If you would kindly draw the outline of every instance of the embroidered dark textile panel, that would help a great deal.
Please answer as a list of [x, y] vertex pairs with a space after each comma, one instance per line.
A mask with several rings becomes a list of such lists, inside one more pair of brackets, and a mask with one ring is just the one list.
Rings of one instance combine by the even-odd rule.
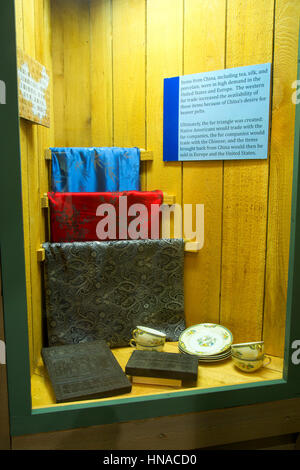
[[45, 268], [46, 309], [49, 345], [61, 345], [101, 339], [106, 340], [111, 347], [128, 346], [132, 331], [138, 324], [158, 329], [167, 334], [167, 340], [176, 341], [185, 328], [184, 309], [183, 274], [184, 242], [180, 239], [168, 239], [150, 240], [136, 240], [97, 242], [47, 243], [43, 245], [46, 253]]

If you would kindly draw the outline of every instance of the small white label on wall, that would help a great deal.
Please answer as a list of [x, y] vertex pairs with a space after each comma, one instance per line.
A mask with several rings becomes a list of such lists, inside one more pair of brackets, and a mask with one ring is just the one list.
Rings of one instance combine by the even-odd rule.
[[6, 85], [4, 81], [0, 80], [0, 104], [6, 104]]
[[46, 71], [45, 67], [42, 67], [41, 78], [37, 81], [30, 75], [29, 66], [26, 62], [18, 69], [19, 83], [19, 88], [22, 94], [24, 99], [29, 102], [32, 106], [31, 111], [35, 117], [36, 117], [40, 120], [43, 120], [47, 114], [48, 109], [46, 100], [45, 93], [48, 88], [50, 79]]
[[20, 117], [49, 128], [50, 126], [50, 75], [45, 66], [41, 64], [31, 57], [27, 55], [24, 51], [18, 49], [17, 57], [18, 59], [18, 80], [19, 102], [19, 113]]

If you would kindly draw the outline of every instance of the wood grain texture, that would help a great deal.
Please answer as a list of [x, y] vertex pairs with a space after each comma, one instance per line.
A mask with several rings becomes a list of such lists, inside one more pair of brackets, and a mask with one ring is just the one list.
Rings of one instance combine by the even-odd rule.
[[[31, 359], [33, 368], [39, 354], [38, 348], [41, 343], [41, 333], [38, 329], [41, 323], [42, 307], [41, 276], [41, 267], [37, 262], [36, 255], [36, 251], [40, 244], [40, 220], [41, 214], [40, 209], [39, 178], [39, 164], [38, 151], [37, 126], [26, 120], [27, 169], [28, 207], [29, 238], [28, 243], [29, 247], [30, 265], [31, 310], [29, 313], [29, 335], [32, 339], [32, 346]], [[24, 50], [30, 56], [35, 58], [36, 54], [35, 43], [35, 0], [24, 0], [23, 5]]]
[[[64, 96], [63, 104], [65, 109], [65, 126], [64, 145], [73, 147], [90, 146], [91, 136], [91, 125], [90, 70], [90, 50], [89, 3], [81, 0], [67, 0], [63, 2], [63, 11], [64, 57], [64, 75], [65, 79]], [[61, 108], [61, 102], [59, 108]]]
[[[141, 149], [140, 150], [140, 161], [142, 162], [153, 161], [153, 153], [152, 151], [148, 151]], [[48, 149], [44, 149], [44, 158], [49, 161], [52, 160], [52, 154], [51, 149], [47, 148]]]
[[272, 124], [270, 151], [270, 171], [269, 192], [267, 253], [264, 315], [263, 336], [266, 349], [270, 354], [282, 356], [284, 349], [284, 338], [286, 314], [287, 284], [288, 273], [292, 182], [294, 146], [294, 131], [295, 105], [292, 101], [292, 84], [297, 78], [298, 32], [299, 28], [300, 6], [298, 0], [277, 0], [275, 6], [275, 29], [274, 46]]
[[[260, 339], [262, 333], [266, 237], [268, 188], [268, 160], [259, 161], [255, 160], [249, 161], [224, 161], [224, 187], [223, 220], [221, 290], [221, 323], [233, 332], [234, 342], [253, 341]], [[229, 0], [227, 6], [227, 27], [226, 68], [236, 67], [268, 62], [272, 62], [274, 0], [259, 2], [252, 0]]]
[[[44, 149], [54, 145], [54, 123], [53, 100], [53, 85], [52, 62], [52, 43], [51, 36], [52, 32], [51, 23], [51, 4], [50, 0], [43, 2], [36, 0], [35, 9], [36, 50], [36, 56], [48, 69], [50, 76], [50, 121], [52, 124], [49, 129], [45, 129], [38, 125], [38, 149], [39, 169], [40, 195], [45, 194], [49, 189], [50, 167], [44, 158]], [[42, 243], [49, 240], [48, 214], [42, 211], [40, 219], [40, 242]]]
[[24, 38], [23, 17], [23, 0], [15, 0], [15, 14], [16, 32], [16, 36], [17, 44], [20, 49], [23, 49], [24, 43]]
[[135, 421], [123, 423], [89, 427], [57, 432], [44, 433], [33, 435], [12, 437], [12, 449], [76, 449], [131, 450], [173, 450], [197, 449], [206, 447], [294, 433], [300, 432], [300, 399], [294, 399], [223, 409], [173, 416]]
[[[145, 89], [146, 85], [145, 80], [145, 66], [146, 62], [145, 53], [145, 37], [146, 33], [145, 28], [145, 2], [140, 0], [121, 0], [112, 3], [113, 44], [113, 141], [115, 146], [124, 147], [132, 147], [147, 148], [146, 139], [145, 112]], [[147, 190], [146, 164], [141, 167], [141, 190]]]
[[64, 15], [61, 9], [62, 3], [57, 0], [52, 0], [51, 5], [51, 26], [52, 30], [51, 41], [51, 48], [53, 68], [53, 97], [54, 119], [54, 130], [55, 146], [65, 146], [65, 127], [66, 123], [65, 118], [64, 93], [65, 82], [64, 67]]
[[[37, 125], [37, 153], [39, 177], [39, 219], [40, 225], [38, 242], [40, 247], [42, 243], [49, 240], [49, 232], [48, 221], [49, 213], [43, 209], [41, 196], [49, 191], [49, 166], [44, 158], [44, 149], [54, 145], [54, 124], [53, 101], [53, 79], [52, 72], [51, 29], [51, 4], [50, 0], [43, 1], [35, 0], [35, 36], [36, 58], [47, 67], [50, 75], [50, 128], [46, 129]], [[34, 262], [38, 264], [38, 273], [40, 277], [39, 286], [41, 290], [40, 305], [40, 309], [37, 316], [34, 315], [33, 331], [34, 339], [34, 350], [35, 364], [39, 357], [45, 335], [44, 327], [43, 304], [44, 295], [43, 290], [43, 267], [39, 262], [37, 255], [35, 254], [36, 258]]]
[[[26, 278], [28, 317], [29, 345], [32, 371], [39, 358], [42, 342], [42, 268], [37, 259], [37, 250], [46, 239], [45, 220], [41, 208], [40, 193], [48, 190], [48, 173], [43, 152], [45, 146], [53, 145], [53, 121], [50, 129], [44, 129], [20, 118], [21, 163], [22, 167], [23, 226], [24, 230]], [[51, 53], [50, 0], [24, 0], [16, 2], [17, 45], [21, 48], [31, 57], [37, 60], [51, 70], [52, 66]], [[53, 118], [52, 93], [51, 94], [51, 112]]]
[[[35, 58], [46, 67], [46, 46], [43, 34], [45, 29], [44, 18], [44, 3], [39, 0], [35, 0]], [[47, 165], [43, 157], [43, 151], [47, 144], [47, 137], [49, 133], [48, 129], [44, 129], [40, 126], [37, 126], [37, 154], [38, 162], [39, 182], [40, 196], [44, 193], [48, 191], [48, 171]], [[40, 243], [46, 241], [46, 228], [44, 215], [41, 211], [40, 216]], [[49, 107], [49, 116], [50, 114], [50, 105]], [[51, 76], [49, 80], [53, 80]], [[50, 74], [49, 69], [48, 72]]]
[[[188, 326], [199, 323], [206, 322], [219, 323], [220, 284], [222, 219], [223, 161], [209, 162], [183, 162], [183, 204], [204, 204], [204, 246], [198, 254], [186, 254], [185, 259], [185, 307], [188, 317]], [[184, 21], [184, 74], [200, 73], [224, 68], [225, 60], [225, 38], [226, 0], [207, 0], [200, 2], [196, 0], [187, 0], [185, 4]]]
[[90, 63], [91, 77], [91, 146], [105, 147], [113, 146], [113, 118], [112, 55], [112, 0], [105, 0], [100, 2], [97, 0], [91, 0], [90, 5], [90, 51], [91, 63]]
[[165, 192], [176, 196], [176, 204], [182, 204], [182, 163], [163, 163], [163, 82], [164, 78], [181, 75], [183, 71], [183, 0], [166, 0], [162, 2], [158, 0], [149, 0], [147, 4], [147, 72], [146, 76], [147, 88], [147, 147], [153, 151], [154, 159], [148, 169], [147, 180], [148, 190], [160, 189]]
[[114, 145], [123, 147], [136, 146], [142, 148], [146, 148], [145, 137], [145, 2], [140, 0], [118, 0], [118, 2], [113, 2], [113, 61], [114, 129]]
[[31, 267], [30, 235], [30, 219], [29, 196], [28, 173], [28, 151], [27, 147], [28, 143], [28, 128], [32, 125], [24, 120], [20, 120], [20, 138], [21, 158], [22, 180], [22, 193], [23, 215], [24, 246], [25, 260], [26, 282], [27, 307], [28, 323], [29, 348], [29, 352], [31, 360], [31, 371], [33, 368], [33, 345], [32, 322], [33, 322], [32, 315], [32, 290]]
[[31, 280], [32, 302], [32, 325], [33, 347], [33, 360], [35, 364], [40, 354], [42, 343], [42, 267], [37, 259], [36, 252], [41, 244], [41, 233], [40, 233], [42, 213], [40, 197], [39, 162], [39, 154], [37, 134], [37, 129], [30, 127], [27, 131], [28, 159], [28, 184], [30, 193], [29, 196], [29, 213], [30, 235]]
[[59, 1], [53, 1], [52, 19], [53, 33], [52, 37], [53, 41], [53, 68], [55, 75], [54, 100], [56, 139], [55, 146], [90, 146], [91, 136], [91, 100], [90, 77], [90, 21], [89, 2], [83, 2], [79, 0], [67, 0], [63, 2]]

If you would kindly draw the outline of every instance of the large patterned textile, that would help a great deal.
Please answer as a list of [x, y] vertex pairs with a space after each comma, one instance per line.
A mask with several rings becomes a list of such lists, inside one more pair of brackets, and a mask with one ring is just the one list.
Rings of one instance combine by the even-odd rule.
[[176, 341], [185, 328], [184, 309], [183, 274], [184, 242], [180, 239], [171, 239], [152, 240], [139, 240], [104, 242], [45, 243], [45, 285], [48, 338], [50, 346], [67, 344], [104, 339], [113, 347], [128, 346], [132, 330], [138, 325], [148, 326], [167, 333], [167, 340]]
[[67, 147], [63, 148], [51, 148], [52, 158], [52, 179], [51, 190], [57, 192], [90, 192], [123, 191], [140, 190], [140, 150], [136, 148], [102, 147], [79, 148], [75, 147]]
[[161, 216], [159, 210], [163, 200], [163, 193], [159, 191], [129, 191], [117, 193], [47, 193], [51, 212], [50, 218], [51, 224], [51, 242], [95, 241], [104, 240], [159, 238]]

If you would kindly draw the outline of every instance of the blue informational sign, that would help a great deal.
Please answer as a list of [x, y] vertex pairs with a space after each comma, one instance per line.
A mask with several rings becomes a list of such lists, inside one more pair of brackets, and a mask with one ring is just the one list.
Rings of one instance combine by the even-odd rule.
[[164, 79], [164, 132], [163, 155], [164, 161], [228, 160], [243, 159], [267, 159], [268, 153], [271, 63], [261, 64], [170, 78]]

